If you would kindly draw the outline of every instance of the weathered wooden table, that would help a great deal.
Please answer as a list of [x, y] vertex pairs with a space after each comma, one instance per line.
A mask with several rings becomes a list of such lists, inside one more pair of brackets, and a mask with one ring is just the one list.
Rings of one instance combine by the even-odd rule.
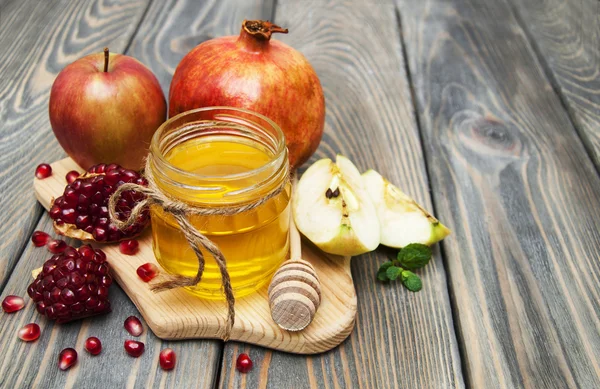
[[[326, 134], [314, 159], [342, 152], [358, 163], [359, 169], [376, 168], [430, 209], [453, 230], [423, 273], [424, 290], [414, 295], [399, 285], [385, 285], [374, 281], [378, 265], [395, 251], [382, 249], [353, 259], [352, 268], [358, 294], [359, 310], [355, 332], [337, 349], [316, 357], [295, 356], [247, 345], [210, 340], [167, 342], [145, 333], [147, 351], [139, 360], [124, 355], [123, 318], [138, 312], [118, 286], [112, 292], [113, 312], [109, 315], [58, 326], [38, 316], [30, 303], [16, 315], [0, 314], [0, 387], [81, 388], [153, 387], [388, 388], [468, 388], [600, 388], [600, 95], [600, 2], [596, 0], [378, 0], [364, 1], [218, 0], [204, 1], [114, 0], [80, 1], [0, 0], [0, 193], [0, 293], [24, 295], [31, 271], [49, 257], [46, 250], [33, 248], [28, 238], [34, 230], [52, 231], [49, 219], [34, 199], [31, 183], [35, 166], [64, 156], [52, 133], [47, 115], [49, 90], [57, 73], [69, 62], [106, 46], [137, 58], [154, 70], [166, 92], [176, 64], [190, 49], [204, 40], [226, 34], [237, 34], [243, 18], [270, 19], [291, 30], [288, 36], [276, 36], [306, 54], [321, 78], [327, 101]], [[65, 373], [57, 369], [57, 355], [62, 348], [81, 345], [90, 334], [101, 334], [105, 352], [98, 358], [81, 357], [77, 366]], [[42, 326], [43, 335], [36, 343], [26, 344], [16, 337], [17, 328], [33, 320]], [[158, 351], [167, 346], [177, 350], [177, 369], [166, 374], [157, 366]], [[246, 376], [235, 371], [235, 358], [241, 351], [251, 354], [256, 368]]]

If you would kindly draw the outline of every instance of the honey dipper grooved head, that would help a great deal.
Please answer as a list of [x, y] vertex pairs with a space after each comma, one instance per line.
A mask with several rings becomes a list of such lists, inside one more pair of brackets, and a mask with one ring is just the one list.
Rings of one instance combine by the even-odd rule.
[[309, 262], [299, 259], [285, 261], [277, 271], [274, 276], [269, 287], [269, 299], [272, 317], [275, 322], [282, 328], [289, 331], [299, 331], [307, 327], [312, 321], [321, 302], [321, 292], [319, 279], [314, 268]]

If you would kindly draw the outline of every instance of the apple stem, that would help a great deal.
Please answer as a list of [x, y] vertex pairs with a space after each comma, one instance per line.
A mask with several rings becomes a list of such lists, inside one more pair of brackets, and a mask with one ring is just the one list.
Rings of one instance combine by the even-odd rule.
[[105, 47], [104, 50], [104, 60], [105, 58], [104, 65], [104, 72], [108, 72], [109, 58], [109, 51], [108, 47]]

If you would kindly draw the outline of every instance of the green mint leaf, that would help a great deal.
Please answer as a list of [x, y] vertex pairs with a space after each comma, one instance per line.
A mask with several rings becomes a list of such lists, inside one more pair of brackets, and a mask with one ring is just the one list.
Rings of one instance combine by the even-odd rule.
[[391, 280], [396, 280], [401, 274], [403, 269], [395, 266], [390, 266], [386, 271], [386, 276]]
[[417, 292], [421, 290], [422, 288], [422, 282], [419, 276], [418, 276], [410, 271], [406, 270], [402, 271], [401, 278], [401, 280], [404, 286], [409, 290], [413, 292]]
[[430, 261], [432, 254], [431, 250], [428, 246], [421, 244], [417, 243], [413, 243], [404, 247], [398, 254], [397, 260], [406, 268], [412, 270], [424, 267]]
[[377, 279], [381, 281], [389, 281], [389, 279], [386, 274], [387, 269], [394, 265], [393, 264], [391, 261], [390, 261], [382, 264], [378, 270], [377, 275]]
[[394, 264], [390, 261], [384, 263], [380, 266], [379, 270], [384, 270], [392, 266]]
[[389, 281], [389, 277], [388, 279], [386, 272], [386, 269], [380, 269], [377, 274], [377, 279], [380, 281], [384, 281], [382, 282]]

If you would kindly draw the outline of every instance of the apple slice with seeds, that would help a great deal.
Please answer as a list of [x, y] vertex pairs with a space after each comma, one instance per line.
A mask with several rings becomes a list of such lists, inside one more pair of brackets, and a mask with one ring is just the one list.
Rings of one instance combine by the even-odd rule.
[[380, 229], [376, 210], [367, 192], [363, 187], [360, 173], [353, 163], [345, 157], [338, 155], [335, 163], [329, 159], [322, 159], [311, 165], [299, 180], [293, 200], [293, 215], [297, 228], [311, 241], [322, 250], [331, 254], [351, 256], [362, 254], [374, 250], [380, 243]]
[[381, 233], [381, 244], [390, 247], [401, 248], [411, 243], [419, 243], [427, 245], [432, 245], [445, 238], [451, 231], [412, 199], [374, 170], [369, 170], [362, 175], [364, 186], [369, 194], [377, 210]]

